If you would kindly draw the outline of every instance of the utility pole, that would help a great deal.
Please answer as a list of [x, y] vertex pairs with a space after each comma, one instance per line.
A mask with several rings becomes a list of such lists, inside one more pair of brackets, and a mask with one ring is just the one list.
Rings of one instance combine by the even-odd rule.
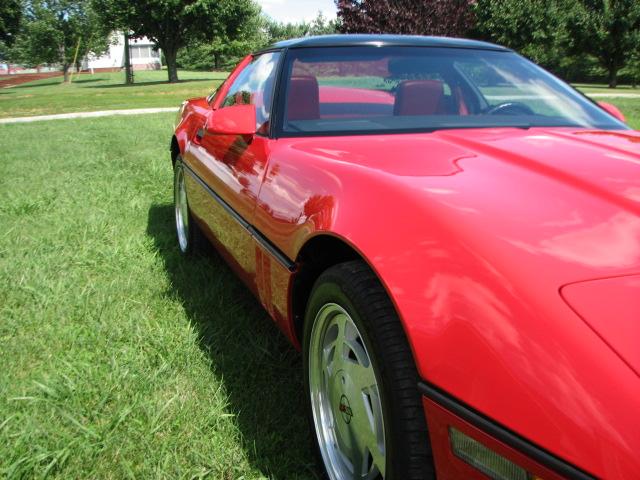
[[130, 49], [129, 42], [130, 36], [128, 30], [124, 34], [124, 63], [126, 75], [125, 84], [129, 85], [134, 83], [134, 77], [132, 68], [130, 60]]

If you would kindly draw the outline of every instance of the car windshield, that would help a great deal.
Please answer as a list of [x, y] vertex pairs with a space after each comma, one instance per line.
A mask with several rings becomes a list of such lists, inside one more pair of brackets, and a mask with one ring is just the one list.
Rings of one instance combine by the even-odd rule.
[[575, 90], [534, 64], [513, 52], [493, 50], [425, 47], [326, 47], [290, 49], [285, 66], [286, 79], [281, 130], [286, 135], [316, 135], [427, 131], [440, 129], [506, 127], [526, 128], [533, 127], [576, 127], [607, 130], [628, 128]]

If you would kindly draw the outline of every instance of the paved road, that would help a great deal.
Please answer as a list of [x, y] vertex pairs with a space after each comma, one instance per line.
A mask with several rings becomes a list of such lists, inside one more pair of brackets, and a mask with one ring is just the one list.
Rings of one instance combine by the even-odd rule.
[[73, 119], [80, 118], [89, 118], [122, 115], [134, 115], [158, 113], [171, 112], [177, 112], [178, 108], [176, 107], [169, 108], [156, 108], [134, 109], [112, 110], [88, 112], [79, 112], [49, 115], [25, 117], [13, 117], [0, 119], [0, 124], [19, 123], [27, 123], [48, 120]]

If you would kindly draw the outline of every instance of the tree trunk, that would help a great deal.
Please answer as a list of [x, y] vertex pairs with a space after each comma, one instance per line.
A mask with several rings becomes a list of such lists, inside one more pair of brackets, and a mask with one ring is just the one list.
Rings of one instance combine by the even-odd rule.
[[220, 54], [216, 52], [215, 54], [214, 52], [214, 69], [216, 70], [220, 70]]
[[70, 64], [65, 63], [64, 65], [63, 63], [63, 77], [64, 83], [69, 83], [70, 79]]
[[130, 55], [129, 36], [128, 32], [124, 32], [124, 55], [125, 77], [125, 84], [130, 85], [134, 83], [134, 79], [132, 67], [130, 60]]
[[177, 61], [177, 50], [172, 48], [168, 49], [164, 49], [165, 58], [167, 65], [168, 76], [168, 80], [170, 83], [174, 83], [178, 82]]
[[608, 82], [609, 88], [615, 88], [617, 87], [618, 79], [618, 68], [615, 66], [611, 66], [610, 68], [609, 66], [608, 78]]

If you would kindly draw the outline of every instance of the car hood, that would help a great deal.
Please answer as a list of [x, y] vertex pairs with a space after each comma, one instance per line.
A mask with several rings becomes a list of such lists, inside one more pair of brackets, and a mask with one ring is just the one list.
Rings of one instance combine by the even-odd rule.
[[575, 131], [559, 129], [536, 129], [516, 134], [511, 133], [479, 134], [466, 136], [460, 133], [441, 134], [447, 140], [457, 145], [468, 148], [475, 153], [485, 154], [519, 166], [539, 175], [545, 176], [558, 182], [601, 198], [637, 214], [640, 212], [640, 133], [621, 131]]
[[400, 185], [395, 192], [410, 193], [405, 201], [441, 207], [439, 212], [429, 211], [424, 214], [439, 216], [459, 234], [477, 237], [477, 232], [491, 226], [490, 236], [498, 237], [517, 249], [566, 264], [568, 275], [556, 278], [557, 286], [577, 281], [619, 274], [640, 272], [640, 131], [596, 131], [556, 128], [504, 129], [443, 130], [432, 133], [296, 139], [289, 147], [308, 154], [368, 171]]
[[531, 172], [588, 192], [636, 213], [640, 212], [640, 131], [596, 131], [561, 128], [510, 129], [482, 129], [444, 130], [426, 134], [411, 134], [379, 135], [352, 137], [334, 137], [330, 139], [314, 137], [297, 141], [295, 147], [308, 152], [330, 157], [337, 160], [355, 163], [395, 175], [412, 177], [429, 176], [450, 176], [462, 171], [465, 160], [476, 158], [493, 158], [525, 169]]

